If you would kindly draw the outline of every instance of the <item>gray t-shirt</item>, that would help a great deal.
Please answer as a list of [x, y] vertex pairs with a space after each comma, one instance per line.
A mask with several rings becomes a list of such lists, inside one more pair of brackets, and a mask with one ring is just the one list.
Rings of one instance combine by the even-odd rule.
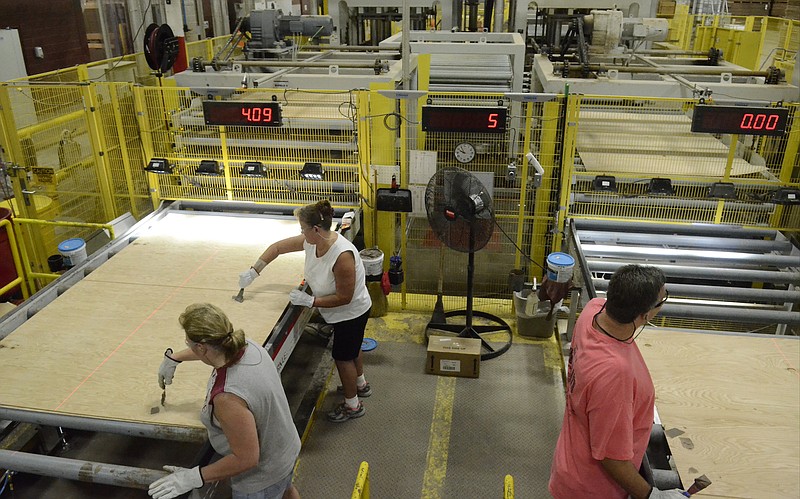
[[236, 395], [246, 402], [255, 419], [260, 450], [258, 466], [231, 478], [232, 488], [238, 492], [251, 493], [261, 490], [279, 481], [291, 471], [301, 448], [301, 444], [276, 367], [265, 349], [248, 339], [247, 345], [241, 358], [229, 367], [214, 370], [208, 382], [207, 393], [201, 413], [201, 420], [207, 429], [211, 445], [217, 453], [224, 456], [231, 453], [229, 442], [213, 416], [213, 399], [218, 394], [224, 392]]

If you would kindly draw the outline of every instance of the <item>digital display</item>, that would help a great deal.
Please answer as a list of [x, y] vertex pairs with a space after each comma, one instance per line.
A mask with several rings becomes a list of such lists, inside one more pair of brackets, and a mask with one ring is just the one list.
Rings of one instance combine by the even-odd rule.
[[506, 129], [507, 108], [503, 107], [479, 107], [457, 106], [422, 106], [422, 129], [426, 132], [458, 132], [481, 133], [503, 133]]
[[694, 110], [691, 131], [696, 132], [779, 136], [785, 133], [788, 117], [788, 108], [775, 108], [698, 105]]
[[278, 102], [251, 102], [229, 101], [203, 101], [203, 110], [205, 124], [210, 125], [241, 126], [281, 126], [281, 109]]

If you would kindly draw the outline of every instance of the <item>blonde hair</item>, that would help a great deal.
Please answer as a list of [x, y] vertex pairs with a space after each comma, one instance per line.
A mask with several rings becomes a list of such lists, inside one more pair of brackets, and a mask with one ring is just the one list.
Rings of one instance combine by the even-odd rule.
[[234, 330], [230, 321], [221, 309], [209, 303], [196, 303], [188, 306], [180, 316], [179, 321], [189, 339], [194, 342], [206, 344], [214, 347], [224, 353], [226, 360], [230, 361], [246, 344], [244, 331], [240, 329]]
[[318, 226], [325, 230], [330, 230], [334, 213], [334, 209], [326, 198], [315, 203], [296, 209], [294, 214], [300, 222], [310, 227]]

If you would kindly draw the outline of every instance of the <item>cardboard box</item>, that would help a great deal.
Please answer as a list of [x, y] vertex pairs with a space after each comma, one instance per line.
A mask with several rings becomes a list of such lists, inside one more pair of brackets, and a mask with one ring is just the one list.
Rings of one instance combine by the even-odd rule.
[[469, 338], [438, 336], [430, 336], [428, 346], [426, 360], [426, 372], [430, 374], [478, 378], [480, 369], [481, 343], [480, 339]]

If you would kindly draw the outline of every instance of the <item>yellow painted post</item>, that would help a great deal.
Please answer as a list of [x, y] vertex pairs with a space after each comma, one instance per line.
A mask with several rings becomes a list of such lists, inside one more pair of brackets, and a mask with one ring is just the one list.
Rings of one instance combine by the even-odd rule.
[[[524, 139], [522, 153], [523, 157], [521, 167], [521, 180], [519, 209], [517, 219], [517, 228], [516, 247], [521, 248], [523, 244], [523, 234], [526, 216], [527, 194], [528, 189], [527, 187], [530, 170], [527, 159], [524, 158], [525, 153], [532, 150], [530, 138], [532, 133], [531, 129], [533, 120], [533, 115], [534, 103], [525, 103], [525, 117], [524, 121], [525, 125], [523, 133]], [[517, 251], [515, 254], [515, 268], [520, 268], [522, 255]]]
[[86, 121], [88, 128], [90, 141], [92, 146], [96, 173], [99, 186], [99, 196], [103, 210], [103, 220], [113, 220], [117, 215], [111, 193], [113, 189], [113, 182], [109, 166], [106, 160], [106, 156], [108, 149], [103, 131], [102, 120], [96, 93], [97, 83], [88, 85], [82, 86], [82, 92], [86, 105]]
[[[146, 105], [144, 105], [145, 99], [145, 92], [151, 92], [156, 90], [151, 88], [137, 87], [133, 87], [134, 103], [138, 124], [142, 139], [142, 149], [144, 153], [144, 160], [146, 165], [154, 156], [154, 149], [152, 141], [152, 133], [148, 121]], [[159, 180], [156, 174], [148, 172], [146, 174], [153, 209], [157, 209], [161, 200], [159, 190]]]
[[[397, 132], [386, 128], [383, 119], [385, 115], [396, 112], [396, 100], [378, 94], [377, 90], [394, 90], [394, 83], [371, 83], [368, 105], [359, 108], [359, 116], [375, 116], [362, 122], [363, 128], [369, 128], [369, 141], [366, 148], [369, 152], [369, 161], [365, 166], [369, 174], [369, 190], [375, 224], [371, 232], [371, 239], [365, 231], [365, 243], [368, 247], [377, 245], [387, 256], [395, 251], [395, 214], [386, 212], [381, 213], [375, 210], [375, 194], [378, 187], [377, 166], [393, 166], [398, 164], [403, 168], [408, 149], [408, 138], [405, 123], [407, 112], [401, 101], [400, 114], [403, 119], [397, 120], [397, 124], [400, 128], [400, 145], [396, 148]], [[384, 179], [384, 186], [388, 187], [388, 179]]]
[[514, 499], [514, 483], [512, 475], [506, 474], [504, 480], [504, 484], [503, 499]]
[[[793, 104], [792, 128], [787, 133], [788, 138], [784, 152], [779, 175], [779, 179], [781, 183], [786, 184], [791, 182], [794, 166], [800, 150], [800, 104]], [[773, 213], [770, 218], [770, 226], [775, 228], [779, 226], [783, 217], [785, 209], [784, 205], [776, 205]]]
[[360, 465], [358, 472], [357, 479], [351, 495], [351, 499], [369, 499], [370, 495], [369, 480], [369, 464], [364, 460]]
[[581, 98], [579, 95], [567, 95], [566, 119], [563, 134], [564, 139], [562, 152], [560, 197], [557, 215], [556, 233], [554, 238], [553, 251], [560, 251], [565, 227], [565, 223], [571, 190], [577, 131]]
[[[535, 262], [544, 262], [547, 249], [545, 245], [550, 224], [553, 220], [551, 193], [555, 184], [554, 174], [556, 162], [556, 149], [561, 110], [564, 102], [562, 97], [555, 100], [544, 103], [542, 115], [542, 127], [539, 159], [544, 168], [545, 173], [535, 198], [534, 211], [534, 219], [532, 227], [532, 238], [530, 259]], [[532, 266], [530, 277], [535, 277]], [[536, 277], [543, 277], [541, 273]]]
[[[130, 162], [127, 140], [123, 124], [119, 94], [117, 90], [119, 84], [111, 84], [109, 87], [114, 115], [114, 122], [120, 146], [120, 152], [123, 165], [123, 171], [131, 212], [134, 217], [138, 220], [140, 218], [140, 214], [137, 209], [134, 182], [132, 176], [133, 166]], [[142, 164], [136, 166], [141, 167], [146, 163], [145, 158], [141, 157]]]

